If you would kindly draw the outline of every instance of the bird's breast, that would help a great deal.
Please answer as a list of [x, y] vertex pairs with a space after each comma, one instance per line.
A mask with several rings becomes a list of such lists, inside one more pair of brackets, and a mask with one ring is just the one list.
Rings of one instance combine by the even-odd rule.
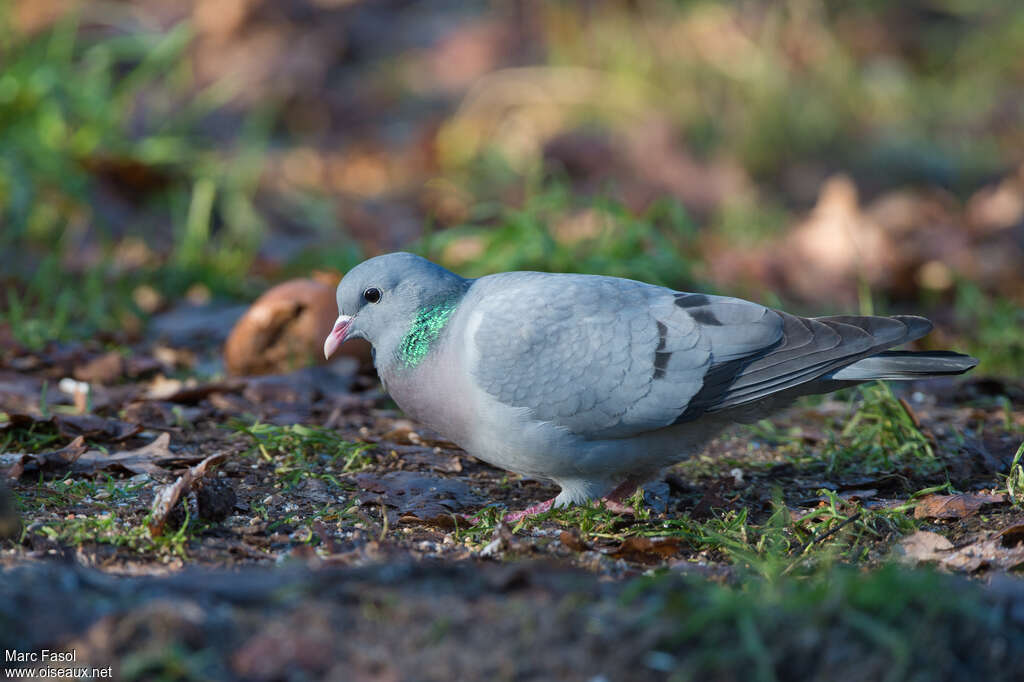
[[461, 446], [465, 447], [475, 416], [476, 405], [471, 395], [471, 388], [466, 385], [466, 374], [444, 357], [440, 356], [415, 367], [395, 367], [378, 370], [385, 389], [407, 416], [425, 425]]

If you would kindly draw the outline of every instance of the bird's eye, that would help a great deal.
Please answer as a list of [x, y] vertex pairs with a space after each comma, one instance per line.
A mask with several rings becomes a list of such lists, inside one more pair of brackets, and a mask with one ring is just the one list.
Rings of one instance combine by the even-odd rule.
[[380, 301], [382, 295], [380, 289], [373, 287], [366, 289], [363, 293], [363, 297], [367, 302], [372, 303], [376, 303]]

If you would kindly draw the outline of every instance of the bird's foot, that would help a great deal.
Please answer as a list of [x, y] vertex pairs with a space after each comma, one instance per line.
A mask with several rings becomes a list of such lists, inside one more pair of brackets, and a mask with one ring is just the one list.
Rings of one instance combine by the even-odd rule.
[[517, 523], [530, 516], [532, 516], [550, 511], [555, 501], [555, 497], [531, 506], [521, 511], [510, 513], [504, 516], [504, 522], [511, 524]]
[[[554, 498], [535, 504], [523, 510], [509, 513], [501, 517], [502, 522], [509, 524], [515, 524], [528, 517], [544, 513], [550, 510], [554, 504], [555, 498]], [[471, 526], [475, 526], [483, 521], [480, 514], [469, 515], [459, 514], [458, 519], [467, 523]]]
[[[637, 486], [634, 482], [626, 481], [608, 494], [595, 502], [599, 506], [614, 513], [636, 516], [636, 512], [633, 507], [622, 503], [636, 491]], [[505, 523], [513, 525], [529, 517], [548, 512], [553, 508], [556, 498], [552, 498], [533, 505], [523, 510], [506, 514], [502, 519]], [[473, 526], [478, 524], [482, 520], [477, 516], [459, 515], [459, 518]]]

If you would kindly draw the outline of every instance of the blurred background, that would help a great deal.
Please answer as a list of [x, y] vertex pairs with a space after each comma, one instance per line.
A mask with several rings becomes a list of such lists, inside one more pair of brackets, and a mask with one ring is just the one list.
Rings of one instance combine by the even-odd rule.
[[1024, 366], [1024, 4], [997, 0], [662, 2], [653, 1], [507, 2], [300, 0], [149, 0], [135, 1], [6, 0], [0, 8], [0, 344], [38, 350], [56, 341], [127, 345], [147, 336], [163, 315], [163, 331], [183, 328], [166, 317], [182, 305], [245, 304], [277, 282], [317, 272], [328, 281], [369, 255], [397, 249], [415, 250], [469, 277], [510, 268], [594, 272], [740, 296], [806, 313], [918, 311], [937, 321], [926, 347], [954, 347], [980, 356], [984, 375], [1021, 377]]

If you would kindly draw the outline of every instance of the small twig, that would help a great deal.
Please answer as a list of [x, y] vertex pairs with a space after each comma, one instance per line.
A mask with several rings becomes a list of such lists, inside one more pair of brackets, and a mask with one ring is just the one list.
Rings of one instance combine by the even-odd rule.
[[897, 400], [913, 424], [916, 429], [921, 430], [921, 423], [917, 415], [907, 400], [900, 396]]
[[797, 553], [795, 560], [784, 570], [782, 571], [782, 575], [786, 575], [797, 565], [804, 554], [812, 545], [820, 543], [839, 532], [842, 529], [857, 520], [862, 516], [861, 512], [857, 512], [841, 523], [823, 534], [817, 535], [806, 542]]

